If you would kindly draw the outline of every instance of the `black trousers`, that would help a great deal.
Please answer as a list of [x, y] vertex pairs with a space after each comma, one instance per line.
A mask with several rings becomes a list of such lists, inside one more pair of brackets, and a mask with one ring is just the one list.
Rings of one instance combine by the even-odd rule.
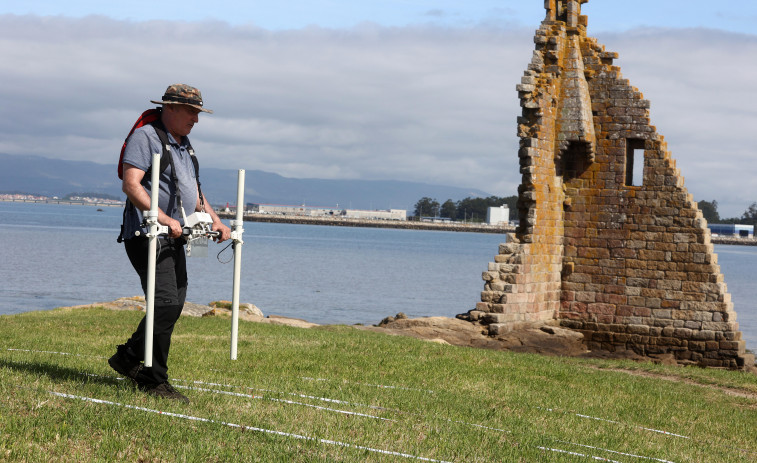
[[[147, 384], [157, 384], [167, 381], [167, 362], [174, 326], [182, 311], [186, 296], [187, 284], [186, 258], [182, 242], [160, 238], [157, 253], [154, 307], [153, 346], [152, 367], [141, 369], [139, 382]], [[142, 236], [124, 240], [126, 252], [141, 281], [143, 292], [147, 294], [147, 276], [149, 241], [147, 237]], [[144, 350], [146, 317], [144, 317], [126, 344], [126, 353], [135, 363], [144, 359]]]

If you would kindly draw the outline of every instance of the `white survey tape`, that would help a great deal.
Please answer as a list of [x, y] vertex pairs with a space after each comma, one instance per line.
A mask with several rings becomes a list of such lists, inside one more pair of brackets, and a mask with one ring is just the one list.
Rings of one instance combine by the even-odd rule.
[[[310, 404], [262, 396], [235, 392], [196, 387], [184, 386], [176, 384], [173, 386], [178, 388], [224, 395], [253, 399], [258, 399], [297, 405], [354, 416], [356, 416], [394, 422], [397, 421], [372, 415], [371, 415], [319, 406]], [[89, 377], [108, 378], [112, 378], [109, 376], [105, 376], [89, 373], [81, 373]], [[194, 381], [193, 384], [211, 384], [198, 381]], [[236, 386], [216, 384], [216, 386], [229, 387], [234, 387]], [[118, 380], [125, 379], [119, 377]], [[184, 381], [182, 380], [172, 380], [175, 381]], [[348, 404], [346, 401], [342, 403]]]
[[604, 461], [614, 463], [622, 463], [615, 460], [612, 460], [601, 457], [583, 454], [575, 452], [558, 449], [551, 448], [547, 447], [536, 447], [542, 450], [545, 450], [554, 452], [567, 454], [575, 456], [581, 456], [579, 457], [589, 458], [600, 461]]
[[[295, 393], [286, 393], [265, 389], [258, 389], [245, 386], [240, 386], [218, 383], [211, 383], [200, 381], [189, 381], [178, 379], [172, 381], [185, 382], [189, 382], [193, 384], [231, 388], [241, 388], [249, 390], [268, 392], [278, 394], [286, 394], [309, 399], [350, 406], [366, 407], [379, 410], [403, 414], [408, 414], [420, 416], [426, 416], [378, 406], [355, 403], [341, 400]], [[475, 424], [462, 421], [433, 417], [433, 418], [464, 425], [474, 427], [500, 432], [511, 433], [510, 431], [478, 424]], [[289, 401], [281, 399], [281, 402], [316, 407], [312, 405]], [[226, 391], [218, 391], [201, 388], [197, 388], [198, 390], [222, 393]], [[371, 415], [361, 414], [357, 413], [358, 416], [364, 416], [374, 418], [379, 418]], [[396, 421], [383, 418], [378, 419], [389, 421]], [[279, 399], [267, 398], [269, 400], [277, 400]], [[334, 409], [324, 408], [328, 411]], [[347, 412], [336, 410], [340, 412], [347, 413]], [[175, 387], [184, 387], [176, 385]]]
[[[225, 384], [197, 381], [173, 380], [188, 383], [231, 388], [243, 388], [249, 390], [258, 390], [272, 393], [293, 395], [305, 398], [351, 406], [369, 407], [386, 411], [400, 413], [408, 413], [403, 411], [368, 405], [356, 404], [340, 400], [294, 393], [284, 393], [275, 391]], [[249, 398], [258, 398], [290, 404], [300, 405], [335, 412], [388, 421], [396, 421], [370, 415], [324, 407], [281, 399], [267, 398], [246, 394], [202, 388], [194, 388], [201, 391], [239, 396]], [[537, 406], [535, 408], [555, 413], [572, 414], [582, 418], [595, 420], [623, 426], [627, 426], [642, 430], [685, 439], [692, 439], [689, 437], [667, 431], [655, 429], [587, 415]], [[657, 461], [661, 463], [675, 463], [666, 460], [624, 453], [607, 449], [553, 439], [554, 441], [631, 457]], [[498, 432], [511, 434], [513, 432], [497, 428], [437, 417], [437, 419]], [[89, 357], [97, 357], [84, 355], [59, 352], [28, 350], [24, 349], [6, 349], [10, 351], [30, 352]], [[362, 383], [356, 384], [389, 389], [398, 389], [419, 391], [429, 393], [434, 393], [433, 391], [407, 388], [395, 386], [386, 386]], [[301, 379], [317, 381], [331, 381], [327, 379], [305, 377]], [[546, 448], [542, 449], [558, 452], [572, 453], [558, 449]], [[735, 449], [743, 452], [754, 453], [752, 450], [742, 449]], [[602, 457], [590, 457], [598, 460]], [[191, 387], [175, 386], [191, 389]]]
[[581, 444], [565, 441], [558, 441], [557, 442], [591, 449], [596, 450], [605, 451], [610, 453], [642, 459], [647, 459], [664, 463], [676, 463], [671, 461], [649, 457], [632, 454], [620, 452], [592, 446]]
[[536, 406], [537, 409], [545, 410], [551, 412], [557, 413], [572, 414], [582, 418], [595, 420], [615, 424], [626, 426], [630, 426], [639, 429], [651, 432], [658, 433], [675, 437], [686, 439], [691, 439], [690, 437], [662, 430], [644, 427], [643, 426], [626, 424], [621, 422], [607, 419], [594, 417], [577, 413], [567, 412], [549, 408], [540, 407]]
[[423, 461], [439, 463], [452, 463], [447, 461], [427, 458], [400, 452], [384, 450], [337, 441], [319, 438], [249, 426], [242, 425], [199, 417], [157, 410], [93, 398], [73, 395], [51, 391], [47, 391], [51, 394], [62, 398], [73, 399], [100, 404], [115, 406], [144, 412], [157, 414], [169, 417], [222, 425], [247, 431], [251, 431], [309, 441], [317, 442], [323, 444], [334, 445], [347, 448], [351, 448], [380, 454], [408, 458]]
[[[411, 388], [399, 386], [391, 386], [387, 385], [375, 384], [356, 382], [352, 382], [353, 384], [384, 389], [393, 389], [411, 391], [415, 391], [427, 393], [434, 394], [435, 392], [431, 390], [427, 390]], [[323, 378], [302, 377], [302, 379], [310, 381], [315, 381], [326, 382], [331, 380]]]
[[180, 382], [184, 382], [198, 385], [213, 386], [229, 388], [240, 388], [252, 391], [269, 392], [269, 393], [290, 395], [298, 397], [332, 403], [353, 406], [357, 406], [387, 411], [396, 411], [381, 407], [372, 405], [352, 403], [337, 399], [333, 399], [290, 392], [286, 393], [267, 389], [256, 388], [226, 384], [200, 381], [191, 381], [178, 379], [174, 379], [171, 381]]
[[[397, 421], [365, 414], [334, 409], [281, 399], [269, 398], [248, 394], [219, 390], [196, 387], [192, 387], [175, 385], [175, 387], [190, 389], [206, 392], [256, 399], [263, 399], [291, 404], [301, 405], [308, 407], [352, 415], [395, 422]], [[285, 393], [264, 389], [257, 389], [244, 386], [238, 386], [229, 384], [217, 383], [211, 383], [200, 381], [188, 381], [179, 379], [173, 381], [186, 382], [198, 385], [199, 384], [210, 386], [232, 388], [238, 388], [261, 391], [280, 394], [287, 394], [317, 400], [351, 406], [366, 406], [340, 400], [294, 393]], [[564, 441], [554, 440], [557, 442], [611, 453], [626, 456], [657, 461], [663, 463], [676, 463], [669, 461], [650, 457], [635, 455], [592, 446]], [[461, 421], [435, 417], [432, 418], [454, 423], [509, 434], [513, 433], [507, 430]], [[416, 415], [418, 414], [404, 412], [375, 406], [370, 406], [392, 412]], [[564, 451], [557, 449], [544, 448], [542, 449], [558, 452]], [[589, 456], [589, 457], [606, 461], [613, 461], [599, 457]], [[577, 455], [583, 454], [573, 453]]]
[[[676, 463], [666, 460], [620, 452], [608, 449], [570, 442], [557, 440], [556, 442], [607, 452], [620, 455], [656, 461], [663, 463]], [[317, 400], [351, 406], [366, 406], [392, 412], [403, 413], [408, 413], [403, 411], [352, 403], [340, 400], [294, 393], [286, 393], [288, 394], [310, 399]], [[508, 434], [512, 434], [512, 431], [463, 421], [434, 417], [434, 418], [449, 422]], [[281, 392], [261, 389], [256, 389], [244, 386], [240, 386], [218, 383], [208, 383], [200, 381], [192, 381], [193, 384], [199, 384], [230, 388], [241, 388], [281, 394]], [[197, 388], [200, 390], [221, 393], [225, 393], [225, 391], [220, 391]], [[308, 406], [312, 405], [282, 400], [284, 403], [293, 403]], [[357, 414], [359, 416], [365, 416], [375, 418], [371, 415]], [[231, 393], [235, 395], [246, 396], [245, 394]], [[278, 400], [269, 398], [268, 400]], [[326, 410], [334, 410], [326, 408]]]
[[241, 393], [203, 388], [175, 385], [174, 387], [178, 388], [194, 390], [224, 395], [229, 395], [239, 397], [254, 399], [261, 399], [289, 404], [309, 407], [321, 410], [339, 413], [347, 415], [363, 417], [386, 421], [397, 421], [372, 415], [371, 415], [348, 411], [325, 407], [286, 400]]
[[32, 353], [37, 353], [54, 354], [59, 355], [81, 357], [100, 358], [104, 359], [108, 357], [83, 354], [76, 354], [63, 352], [47, 351], [36, 350], [22, 349], [16, 349], [8, 348], [7, 351], [23, 352]]
[[[191, 381], [192, 384], [199, 384], [213, 386], [232, 388], [241, 388], [279, 394], [286, 394], [304, 398], [349, 406], [367, 407], [384, 411], [407, 414], [407, 412], [377, 406], [353, 403], [341, 400], [295, 393], [284, 393], [276, 391], [264, 389], [257, 389], [244, 386], [237, 386], [228, 384], [216, 383], [208, 383], [200, 381]], [[392, 420], [371, 415], [334, 409], [281, 399], [238, 393], [202, 388], [193, 388], [197, 390], [215, 393], [234, 395], [242, 397], [257, 398], [264, 398], [268, 400], [317, 408], [325, 410], [388, 421], [396, 422], [396, 420]], [[478, 424], [469, 423], [462, 421], [441, 418], [437, 418], [445, 421], [499, 432], [510, 433], [510, 431]], [[190, 387], [175, 385], [175, 387], [193, 389]], [[172, 381], [189, 382], [185, 380], [174, 380]]]

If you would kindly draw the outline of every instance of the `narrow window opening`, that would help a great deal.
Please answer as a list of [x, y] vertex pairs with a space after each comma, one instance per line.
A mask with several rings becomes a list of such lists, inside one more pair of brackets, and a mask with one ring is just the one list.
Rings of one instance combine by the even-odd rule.
[[625, 173], [626, 175], [625, 186], [643, 186], [644, 158], [644, 140], [636, 139], [628, 139], [626, 142], [626, 160]]
[[590, 146], [588, 143], [578, 142], [572, 142], [563, 153], [562, 158], [562, 171], [561, 173], [565, 181], [569, 181], [580, 177], [588, 167], [589, 163], [588, 159], [590, 151]]

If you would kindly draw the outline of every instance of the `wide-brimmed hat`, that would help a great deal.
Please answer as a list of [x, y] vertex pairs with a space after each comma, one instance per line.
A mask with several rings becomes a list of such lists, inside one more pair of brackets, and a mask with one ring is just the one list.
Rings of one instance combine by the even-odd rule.
[[195, 88], [185, 84], [173, 84], [167, 88], [162, 98], [162, 101], [150, 100], [153, 104], [182, 104], [191, 106], [203, 112], [212, 113], [214, 111], [203, 108], [203, 102], [201, 92]]

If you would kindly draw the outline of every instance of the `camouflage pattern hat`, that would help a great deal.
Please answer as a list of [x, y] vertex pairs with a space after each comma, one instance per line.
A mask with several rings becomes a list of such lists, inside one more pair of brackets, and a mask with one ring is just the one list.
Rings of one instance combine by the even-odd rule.
[[203, 108], [203, 102], [201, 92], [195, 88], [185, 84], [173, 84], [167, 88], [162, 98], [162, 101], [150, 100], [153, 104], [182, 104], [191, 106], [203, 112], [212, 113], [214, 111]]

